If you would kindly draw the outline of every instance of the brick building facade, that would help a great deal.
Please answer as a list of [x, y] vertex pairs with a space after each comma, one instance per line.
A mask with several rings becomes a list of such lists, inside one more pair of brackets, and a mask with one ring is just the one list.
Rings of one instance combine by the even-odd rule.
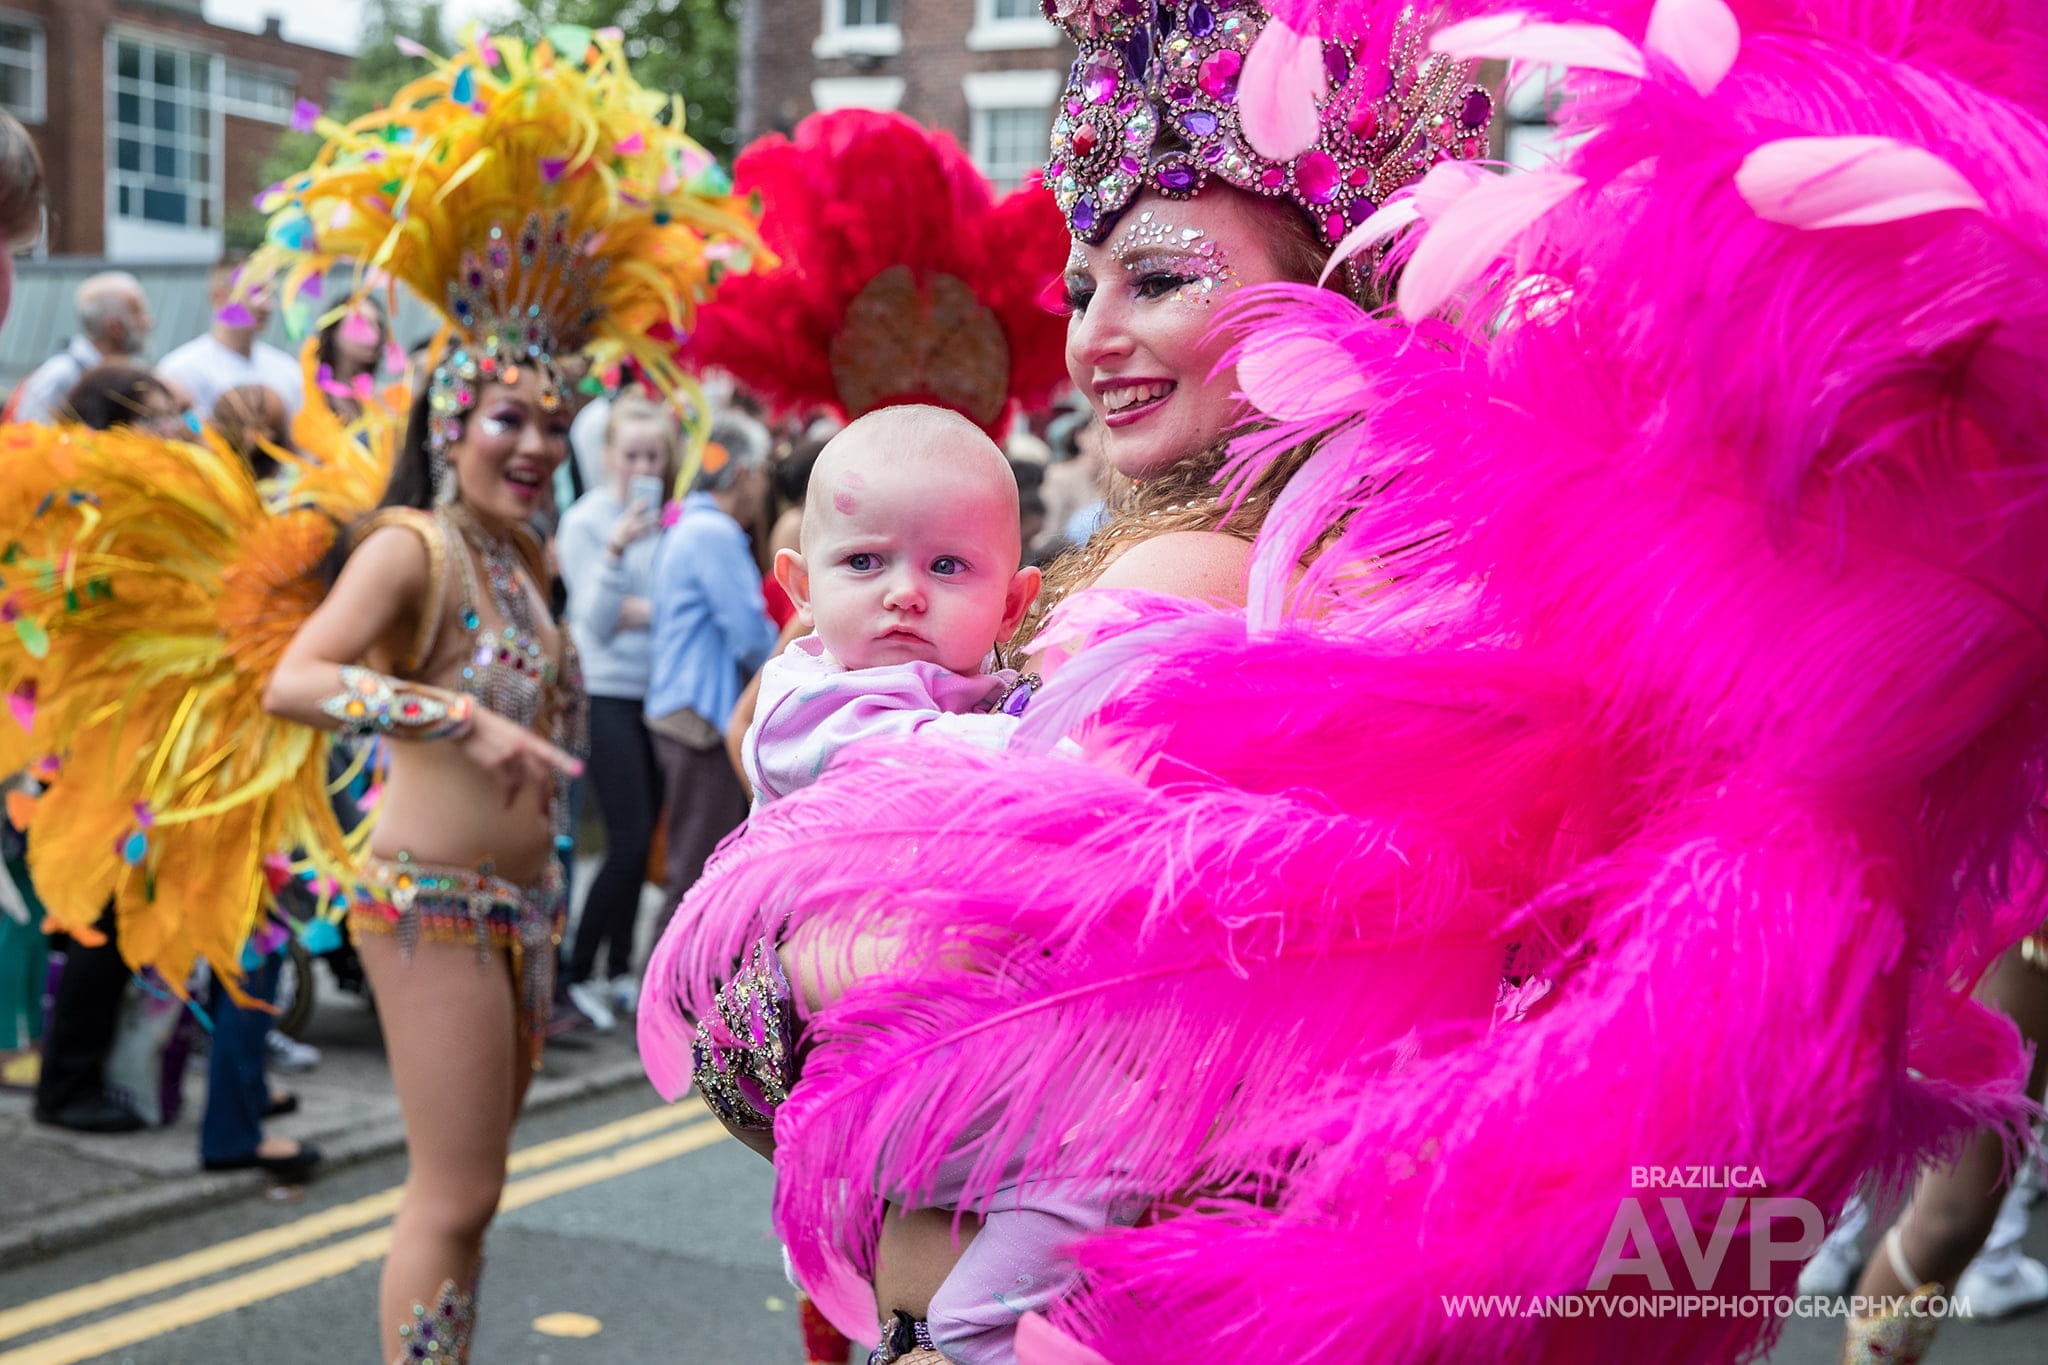
[[1052, 110], [1074, 55], [1070, 43], [1042, 16], [1039, 0], [745, 0], [742, 12], [740, 130], [743, 141], [767, 131], [787, 130], [810, 112], [843, 107], [892, 108], [955, 135], [997, 185], [1009, 188], [1044, 161]]
[[301, 97], [323, 105], [350, 65], [348, 55], [285, 41], [274, 18], [260, 34], [206, 23], [199, 0], [0, 0], [0, 103], [27, 124], [43, 155], [50, 188], [49, 252], [103, 257], [120, 262], [207, 262], [219, 256], [227, 207], [247, 203], [262, 186], [260, 168]]

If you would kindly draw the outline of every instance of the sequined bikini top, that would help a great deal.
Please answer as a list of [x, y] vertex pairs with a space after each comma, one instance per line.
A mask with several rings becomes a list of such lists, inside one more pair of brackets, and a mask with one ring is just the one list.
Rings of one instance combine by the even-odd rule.
[[[564, 659], [549, 656], [541, 640], [532, 608], [533, 597], [518, 548], [490, 535], [455, 508], [435, 513], [457, 568], [460, 600], [457, 620], [472, 637], [472, 646], [462, 665], [458, 687], [488, 709], [531, 729], [544, 718], [551, 721], [562, 715], [561, 681], [570, 646], [566, 631], [560, 633]], [[487, 628], [478, 609], [479, 595], [474, 561], [465, 544], [483, 561], [491, 606], [499, 625]]]
[[[451, 558], [458, 578], [457, 624], [471, 636], [454, 689], [473, 697], [487, 709], [544, 734], [573, 753], [583, 751], [582, 683], [573, 645], [566, 630], [559, 632], [559, 652], [551, 656], [541, 641], [527, 584], [538, 576], [520, 547], [489, 535], [458, 508], [440, 508], [431, 513], [409, 508], [386, 508], [375, 513], [354, 532], [358, 542], [383, 525], [403, 525], [419, 537], [428, 549], [430, 587], [410, 658], [400, 662], [400, 672], [416, 676], [431, 657], [444, 613], [446, 575]], [[471, 549], [484, 564], [494, 622], [487, 624], [479, 608], [482, 599]]]

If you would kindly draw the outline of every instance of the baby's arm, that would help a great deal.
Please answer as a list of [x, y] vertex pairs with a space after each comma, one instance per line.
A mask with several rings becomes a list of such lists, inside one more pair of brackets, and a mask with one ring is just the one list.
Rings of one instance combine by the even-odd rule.
[[1007, 674], [962, 676], [922, 665], [824, 673], [790, 671], [779, 657], [764, 670], [759, 711], [742, 747], [743, 768], [756, 793], [764, 801], [780, 798], [817, 780], [831, 760], [848, 745], [872, 739], [928, 733], [993, 748], [1005, 747], [1018, 722], [1014, 716], [978, 713], [974, 708], [998, 697], [1013, 679]]
[[[927, 1317], [934, 1344], [947, 1359], [962, 1365], [1004, 1365], [1017, 1359], [1014, 1338], [1019, 1319], [1028, 1312], [1043, 1312], [1071, 1289], [1075, 1276], [1073, 1264], [1063, 1253], [1064, 1247], [1108, 1225], [1109, 1205], [1106, 1195], [1090, 1197], [1075, 1186], [1056, 1181], [1037, 1181], [1001, 1190], [984, 1214], [979, 1231], [966, 1246], [930, 1302]], [[967, 1160], [956, 1153], [949, 1162]]]

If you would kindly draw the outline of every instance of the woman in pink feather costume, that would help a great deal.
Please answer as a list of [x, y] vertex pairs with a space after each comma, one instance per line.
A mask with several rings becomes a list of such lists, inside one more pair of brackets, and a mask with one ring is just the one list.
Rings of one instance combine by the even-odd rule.
[[[1858, 3], [1544, 5], [1571, 28], [1486, 13], [1438, 38], [1455, 52], [1593, 66], [1574, 118], [1600, 128], [1559, 172], [1501, 181], [1442, 168], [1366, 231], [1399, 232], [1402, 312], [1467, 320], [1397, 332], [1327, 293], [1271, 286], [1237, 306], [1239, 381], [1277, 427], [1244, 451], [1243, 477], [1312, 432], [1322, 443], [1268, 519], [1243, 613], [1146, 598], [1075, 599], [1063, 629], [1088, 643], [1025, 719], [1027, 736], [1080, 735], [1090, 760], [884, 748], [842, 764], [727, 848], [663, 947], [669, 989], [717, 977], [767, 925], [889, 926], [901, 955], [812, 1019], [804, 1082], [779, 1113], [777, 1219], [807, 1279], [861, 1272], [883, 1191], [917, 1191], [963, 1147], [980, 1158], [959, 1202], [972, 1211], [1016, 1169], [1156, 1200], [1157, 1216], [1080, 1243], [1081, 1289], [1019, 1339], [1025, 1361], [1207, 1361], [1226, 1342], [1274, 1359], [1723, 1361], [1758, 1350], [1777, 1319], [1675, 1297], [1790, 1293], [1809, 1234], [1864, 1180], [1901, 1181], [1921, 1157], [2022, 1117], [2016, 1033], [1967, 997], [1985, 963], [2039, 920], [2022, 825], [2039, 795], [2047, 697], [2048, 196], [2037, 81], [2047, 54], [2019, 7]], [[1468, 1009], [1424, 1010], [1485, 944], [1509, 942], [1550, 993], [1517, 1022], [1490, 1029]], [[1443, 1295], [1551, 1296], [1562, 1316], [1456, 1316]], [[1642, 1170], [1754, 1172], [1762, 1187], [1643, 1189]], [[1298, 7], [1333, 34], [1372, 6], [1323, 0]], [[1615, 1244], [1627, 1200], [1647, 1209], [1641, 1235]]]

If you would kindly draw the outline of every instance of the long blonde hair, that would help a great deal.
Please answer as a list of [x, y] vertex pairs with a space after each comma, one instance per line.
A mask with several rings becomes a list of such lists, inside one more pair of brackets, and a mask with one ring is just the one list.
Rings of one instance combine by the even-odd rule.
[[1094, 583], [1110, 562], [1137, 544], [1167, 533], [1193, 531], [1223, 534], [1250, 543], [1256, 539], [1275, 498], [1314, 451], [1314, 443], [1303, 443], [1270, 460], [1250, 486], [1241, 491], [1227, 490], [1215, 481], [1228, 462], [1230, 436], [1210, 447], [1173, 465], [1159, 475], [1139, 483], [1116, 475], [1109, 499], [1109, 517], [1084, 543], [1061, 554], [1046, 568], [1040, 596], [1012, 639], [1013, 651], [1035, 636], [1050, 611], [1069, 593]]

